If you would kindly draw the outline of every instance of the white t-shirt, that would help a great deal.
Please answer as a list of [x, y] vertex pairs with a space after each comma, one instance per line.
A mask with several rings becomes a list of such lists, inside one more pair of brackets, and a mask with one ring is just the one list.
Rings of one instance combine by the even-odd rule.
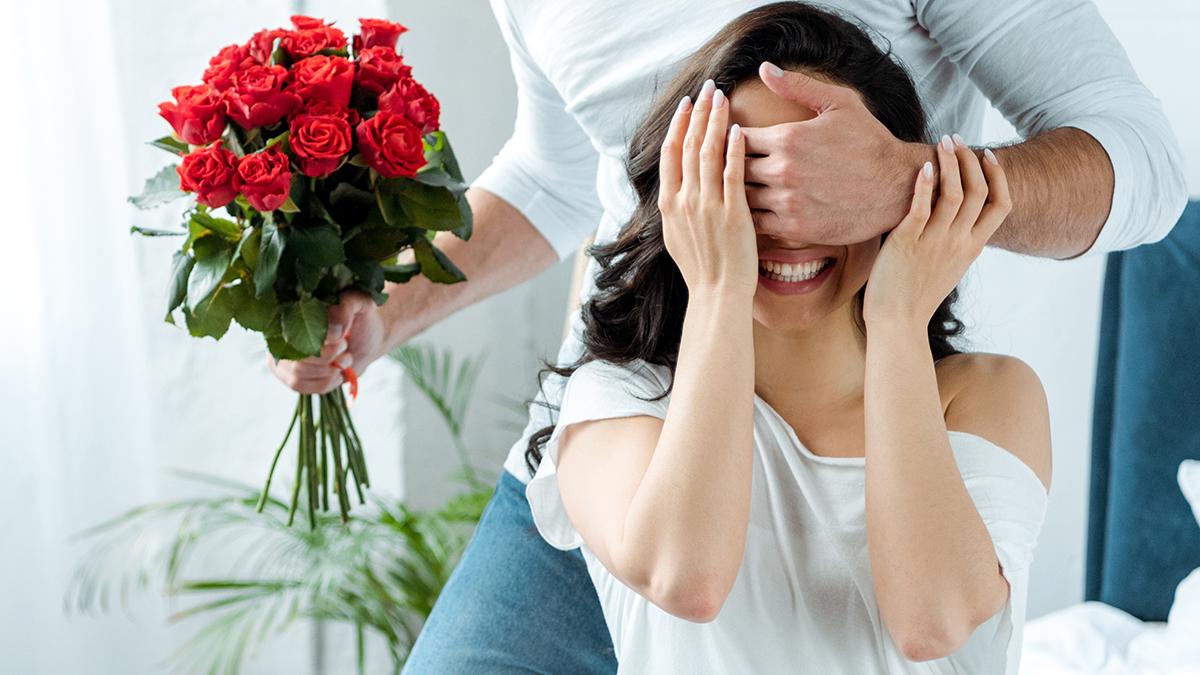
[[[1115, 172], [1115, 189], [1109, 218], [1091, 251], [1119, 250], [1164, 237], [1179, 216], [1187, 198], [1180, 151], [1158, 101], [1142, 85], [1118, 42], [1089, 0], [836, 0], [823, 5], [858, 18], [885, 38], [912, 76], [936, 134], [958, 132], [969, 142], [979, 142], [986, 96], [1025, 137], [1060, 127], [1075, 127], [1090, 133], [1107, 151]], [[520, 210], [564, 258], [593, 232], [598, 243], [612, 240], [634, 205], [624, 168], [628, 140], [656, 96], [688, 56], [731, 19], [763, 3], [758, 0], [706, 0], [702, 2], [615, 0], [490, 0], [509, 50], [518, 90], [518, 112], [513, 136], [474, 185], [495, 193]], [[525, 482], [528, 478], [523, 459], [526, 437], [515, 443], [504, 467]], [[526, 434], [552, 423], [542, 406], [534, 404]], [[573, 361], [580, 351], [574, 336], [564, 343], [559, 362]], [[549, 378], [543, 395], [555, 401], [562, 378]], [[582, 289], [585, 298], [592, 290], [593, 262]]]
[[697, 624], [668, 614], [619, 581], [595, 558], [569, 520], [561, 499], [556, 473], [559, 436], [567, 426], [584, 421], [644, 415], [665, 418], [669, 399], [648, 400], [663, 393], [670, 377], [667, 368], [641, 363], [624, 367], [593, 361], [579, 369], [568, 381], [557, 428], [546, 445], [544, 458], [526, 491], [538, 531], [554, 547], [565, 550], [581, 547], [611, 634], [621, 673], [753, 674], [818, 673], [822, 675], [939, 674], [1001, 675], [1017, 673], [1030, 563], [1046, 508], [1047, 494], [1034, 472], [1015, 456], [975, 434], [950, 432], [951, 447], [964, 483], [994, 542], [998, 562], [1012, 589], [1009, 602], [950, 657], [916, 664], [905, 659], [891, 639], [878, 612], [867, 549], [863, 457], [817, 457], [802, 445], [791, 427], [764, 400], [755, 396], [753, 477], [747, 541], [738, 576], [716, 620]]

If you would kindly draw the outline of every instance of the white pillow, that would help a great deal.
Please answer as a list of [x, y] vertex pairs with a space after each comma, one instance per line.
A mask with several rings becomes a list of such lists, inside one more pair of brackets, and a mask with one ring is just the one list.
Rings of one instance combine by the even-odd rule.
[[[1195, 637], [1200, 635], [1200, 568], [1196, 568], [1179, 584], [1168, 618], [1168, 631], [1173, 640], [1186, 641], [1190, 643], [1195, 651], [1194, 657], [1200, 662], [1200, 645]], [[1184, 460], [1178, 469], [1178, 483], [1200, 526], [1200, 461], [1192, 460]]]
[[[1192, 571], [1178, 586], [1165, 629], [1161, 632], [1148, 632], [1131, 641], [1130, 650], [1131, 662], [1165, 667], [1171, 672], [1200, 672], [1200, 642], [1196, 638], [1200, 633], [1200, 567]], [[1177, 476], [1180, 487], [1200, 526], [1200, 461], [1186, 460], [1180, 464]], [[1174, 670], [1185, 667], [1189, 670]]]
[[1199, 526], [1200, 524], [1200, 460], [1185, 460], [1179, 465], [1178, 476], [1178, 481], [1185, 498], [1189, 503]]

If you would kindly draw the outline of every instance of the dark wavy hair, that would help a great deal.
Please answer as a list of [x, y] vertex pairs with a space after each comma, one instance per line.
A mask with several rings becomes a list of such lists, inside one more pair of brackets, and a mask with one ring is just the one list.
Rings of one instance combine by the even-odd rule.
[[[766, 60], [786, 69], [799, 70], [857, 91], [872, 114], [900, 141], [927, 142], [926, 117], [912, 79], [901, 65], [875, 43], [866, 27], [826, 10], [798, 2], [778, 2], [751, 10], [730, 22], [681, 65], [681, 70], [655, 101], [631, 139], [626, 170], [637, 200], [635, 211], [615, 241], [590, 247], [589, 252], [599, 263], [595, 291], [582, 308], [584, 354], [577, 362], [567, 365], [549, 365], [539, 375], [539, 380], [551, 374], [567, 378], [583, 364], [598, 359], [622, 365], [639, 360], [675, 369], [688, 295], [687, 286], [664, 244], [658, 201], [660, 149], [679, 99], [697, 92], [705, 80], [711, 79], [729, 96], [742, 83], [757, 79], [759, 65]], [[928, 341], [935, 361], [958, 351], [952, 342], [964, 328], [951, 310], [958, 291], [952, 292], [941, 304], [928, 323]], [[528, 442], [524, 461], [535, 472], [553, 425], [536, 432]], [[861, 311], [863, 291], [855, 298]]]

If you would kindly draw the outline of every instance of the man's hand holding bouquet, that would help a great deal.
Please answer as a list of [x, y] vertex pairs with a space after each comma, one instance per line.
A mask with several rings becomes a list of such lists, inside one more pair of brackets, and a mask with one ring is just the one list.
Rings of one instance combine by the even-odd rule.
[[[172, 263], [166, 321], [181, 314], [192, 336], [222, 338], [232, 322], [263, 335], [274, 358], [296, 360], [320, 354], [329, 329], [329, 311], [344, 291], [356, 290], [383, 304], [385, 282], [404, 282], [418, 274], [440, 284], [464, 281], [461, 271], [431, 242], [437, 231], [449, 231], [466, 240], [472, 225], [463, 178], [446, 137], [439, 127], [440, 102], [415, 80], [395, 45], [405, 26], [377, 19], [361, 19], [360, 32], [349, 41], [341, 30], [319, 19], [294, 15], [291, 29], [264, 29], [242, 44], [228, 45], [211, 59], [199, 85], [174, 87], [172, 100], [158, 106], [174, 132], [151, 143], [181, 158], [148, 180], [143, 194], [130, 200], [140, 208], [152, 208], [188, 195], [194, 199], [180, 231], [133, 229], [143, 235], [184, 237]], [[262, 498], [266, 498], [279, 457], [293, 434], [299, 441], [290, 519], [303, 501], [312, 525], [317, 509], [329, 510], [335, 502], [344, 520], [350, 511], [351, 485], [361, 504], [369, 481], [363, 450], [340, 388], [316, 397], [301, 394], [288, 430], [271, 463]], [[352, 399], [357, 393], [356, 375], [351, 368], [341, 368]]]

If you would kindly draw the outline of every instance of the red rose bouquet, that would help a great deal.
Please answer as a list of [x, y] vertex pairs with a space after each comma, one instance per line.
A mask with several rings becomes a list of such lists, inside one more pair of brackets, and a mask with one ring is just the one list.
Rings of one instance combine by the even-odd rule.
[[[192, 336], [222, 338], [233, 321], [264, 336], [269, 352], [279, 360], [318, 355], [327, 331], [328, 309], [346, 289], [359, 289], [383, 304], [385, 281], [404, 282], [419, 273], [440, 284], [460, 282], [465, 277], [431, 242], [436, 231], [447, 231], [468, 239], [472, 225], [463, 179], [445, 134], [439, 128], [440, 102], [415, 80], [395, 45], [405, 26], [383, 20], [361, 19], [360, 32], [349, 41], [341, 30], [317, 18], [293, 16], [291, 29], [261, 30], [243, 44], [228, 45], [212, 58], [198, 85], [176, 87], [159, 111], [174, 132], [151, 143], [182, 158], [148, 180], [143, 194], [130, 199], [138, 208], [151, 208], [190, 194], [195, 200], [180, 231], [132, 229], [144, 235], [185, 237], [181, 249], [174, 254], [166, 319], [173, 324], [178, 309]], [[343, 519], [348, 518], [351, 482], [361, 504], [369, 481], [362, 447], [340, 389], [318, 397], [300, 395], [291, 424], [272, 461], [262, 496], [265, 500], [278, 459], [294, 433], [298, 438], [298, 461], [289, 524], [303, 501], [313, 525], [316, 509], [329, 510], [335, 500]], [[358, 392], [355, 373], [343, 371], [352, 397]], [[416, 262], [400, 263], [399, 255], [410, 248]]]

